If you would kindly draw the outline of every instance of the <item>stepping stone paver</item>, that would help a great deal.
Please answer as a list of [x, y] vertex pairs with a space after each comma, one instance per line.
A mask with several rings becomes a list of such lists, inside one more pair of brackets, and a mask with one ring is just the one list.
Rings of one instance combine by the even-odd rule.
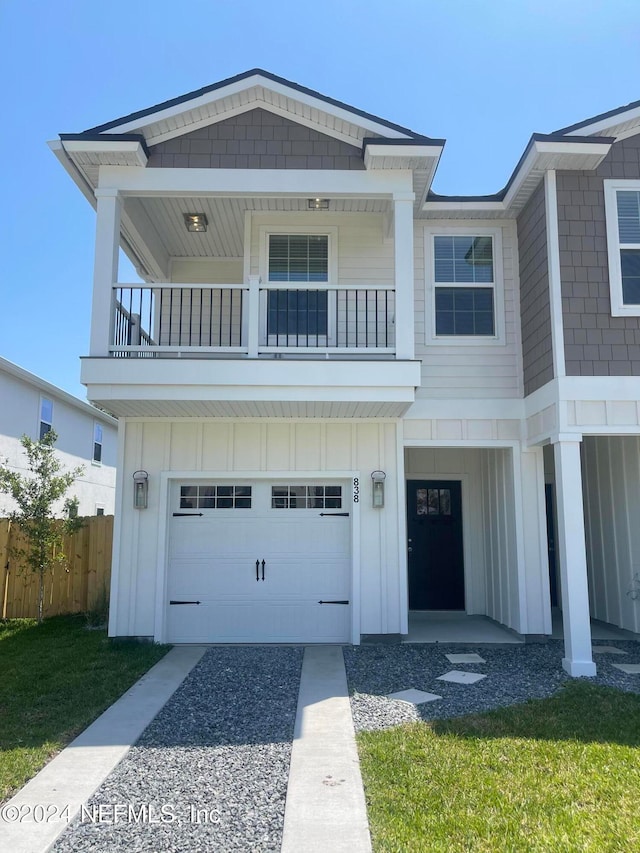
[[486, 663], [486, 660], [476, 653], [459, 653], [455, 654], [446, 654], [445, 656], [449, 661], [451, 663]]
[[619, 655], [626, 655], [626, 652], [613, 646], [604, 645], [600, 646], [593, 646], [591, 651], [595, 654], [600, 653], [605, 653]]
[[462, 684], [472, 684], [487, 677], [483, 674], [482, 674], [456, 670], [452, 670], [437, 678], [439, 680]]
[[640, 674], [640, 664], [613, 664], [614, 667], [627, 674]]
[[387, 698], [401, 701], [416, 705], [441, 699], [443, 698], [439, 695], [412, 688], [391, 694], [389, 694]]

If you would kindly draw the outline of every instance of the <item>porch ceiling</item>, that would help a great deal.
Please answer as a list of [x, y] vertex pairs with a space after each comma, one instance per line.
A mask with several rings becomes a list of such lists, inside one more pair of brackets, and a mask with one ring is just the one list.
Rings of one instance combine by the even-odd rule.
[[[126, 198], [124, 207], [125, 212], [138, 233], [148, 233], [151, 227], [157, 236], [157, 243], [162, 246], [170, 257], [195, 257], [242, 258], [244, 250], [244, 223], [246, 211], [267, 212], [308, 211], [308, 198], [243, 198], [205, 197], [197, 198], [163, 197], [144, 197], [140, 198]], [[384, 199], [335, 198], [330, 200], [330, 213], [374, 213], [391, 214], [391, 201]], [[183, 213], [205, 213], [209, 223], [207, 233], [188, 233], [185, 227]]]

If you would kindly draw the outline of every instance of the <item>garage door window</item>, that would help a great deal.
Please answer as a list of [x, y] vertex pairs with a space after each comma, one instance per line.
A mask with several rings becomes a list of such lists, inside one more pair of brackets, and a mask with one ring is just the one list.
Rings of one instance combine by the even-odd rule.
[[272, 509], [342, 509], [342, 486], [304, 485], [294, 485], [272, 486]]
[[252, 490], [251, 486], [241, 485], [228, 485], [205, 484], [201, 485], [186, 485], [180, 487], [180, 509], [251, 509]]

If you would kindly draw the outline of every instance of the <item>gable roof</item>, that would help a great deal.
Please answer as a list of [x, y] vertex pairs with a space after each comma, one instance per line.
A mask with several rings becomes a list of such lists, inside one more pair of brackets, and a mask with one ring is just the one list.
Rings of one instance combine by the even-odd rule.
[[640, 99], [630, 103], [597, 115], [579, 122], [560, 129], [554, 133], [563, 135], [576, 134], [580, 131], [587, 131], [594, 133], [606, 131], [611, 135], [617, 136], [622, 125], [626, 125], [625, 130], [634, 129], [640, 130]]
[[[214, 100], [224, 94], [224, 90], [232, 88], [247, 90], [260, 79], [268, 83], [274, 83], [326, 105], [351, 114], [355, 117], [366, 120], [367, 124], [372, 122], [392, 131], [392, 136], [400, 135], [425, 142], [442, 142], [417, 133], [407, 128], [322, 94], [314, 90], [259, 68], [254, 68], [199, 89], [89, 129], [82, 134], [103, 134], [124, 126], [150, 124], [146, 119], [159, 116], [178, 107], [188, 107], [203, 99]], [[213, 93], [216, 98], [206, 98]]]

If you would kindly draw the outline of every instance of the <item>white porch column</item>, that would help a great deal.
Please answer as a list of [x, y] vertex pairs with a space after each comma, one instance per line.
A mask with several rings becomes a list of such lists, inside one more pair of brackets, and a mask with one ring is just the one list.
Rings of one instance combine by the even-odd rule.
[[565, 655], [562, 666], [571, 676], [595, 676], [596, 670], [592, 655], [589, 600], [588, 595], [586, 553], [580, 450], [580, 440], [559, 440], [553, 444], [554, 450], [558, 529], [558, 553], [561, 571]]
[[396, 358], [401, 359], [414, 359], [414, 285], [413, 206], [415, 198], [414, 193], [394, 193], [394, 235], [395, 269], [395, 314]]
[[107, 356], [111, 340], [111, 330], [113, 321], [112, 300], [112, 289], [118, 278], [118, 270], [120, 231], [121, 201], [117, 190], [107, 189], [97, 189], [95, 193], [97, 200], [97, 214], [91, 325], [90, 348], [90, 356]]

